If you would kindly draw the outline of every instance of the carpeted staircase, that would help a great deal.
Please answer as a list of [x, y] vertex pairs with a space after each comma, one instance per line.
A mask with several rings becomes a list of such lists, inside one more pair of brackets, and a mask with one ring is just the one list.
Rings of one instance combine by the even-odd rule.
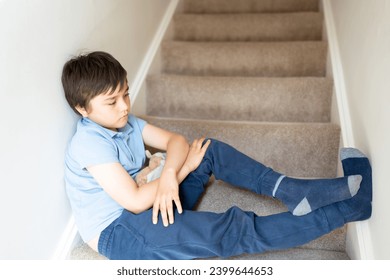
[[[183, 8], [173, 19], [174, 39], [162, 42], [161, 51], [162, 72], [157, 75], [149, 76], [147, 80], [147, 114], [143, 117], [151, 123], [184, 135], [190, 140], [203, 136], [217, 138], [230, 144], [255, 159], [288, 175], [298, 177], [335, 177], [337, 171], [340, 131], [338, 126], [330, 123], [332, 81], [325, 77], [327, 47], [326, 42], [322, 41], [323, 19], [319, 9], [318, 0], [182, 0]], [[267, 215], [287, 210], [284, 206], [275, 200], [251, 193], [212, 179], [205, 195], [198, 206], [199, 210], [222, 212], [235, 205], [245, 210], [253, 211], [260, 215]], [[253, 255], [242, 255], [233, 259], [350, 259], [345, 251], [345, 240], [346, 226], [301, 247], [286, 250]], [[72, 259], [102, 259], [83, 244], [72, 252]]]

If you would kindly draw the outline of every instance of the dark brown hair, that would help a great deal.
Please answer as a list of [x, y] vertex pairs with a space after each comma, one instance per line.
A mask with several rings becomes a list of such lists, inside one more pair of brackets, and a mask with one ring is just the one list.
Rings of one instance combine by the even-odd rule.
[[127, 72], [117, 60], [111, 55], [105, 52], [97, 51], [75, 57], [66, 62], [63, 68], [61, 79], [66, 99], [72, 109], [78, 114], [80, 113], [76, 110], [76, 105], [86, 109], [87, 109], [90, 100], [96, 96], [109, 91], [114, 92], [118, 86], [122, 89], [126, 83]]

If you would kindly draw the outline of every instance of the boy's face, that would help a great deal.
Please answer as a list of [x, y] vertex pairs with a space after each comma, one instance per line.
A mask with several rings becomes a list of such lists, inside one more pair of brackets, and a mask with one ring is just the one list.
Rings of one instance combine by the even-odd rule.
[[124, 89], [120, 90], [118, 85], [117, 89], [112, 93], [109, 91], [105, 93], [98, 95], [91, 99], [87, 107], [88, 108], [76, 107], [76, 108], [80, 113], [83, 117], [87, 117], [91, 120], [100, 125], [106, 128], [114, 131], [125, 126], [128, 119], [128, 115], [130, 111], [130, 100], [128, 92], [129, 88], [126, 82]]

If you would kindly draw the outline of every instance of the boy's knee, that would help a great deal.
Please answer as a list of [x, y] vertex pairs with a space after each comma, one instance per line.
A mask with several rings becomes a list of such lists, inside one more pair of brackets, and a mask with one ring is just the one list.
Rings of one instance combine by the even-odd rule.
[[236, 219], [240, 221], [246, 220], [249, 217], [251, 213], [248, 213], [243, 210], [240, 208], [236, 206], [232, 206], [225, 212], [226, 216], [231, 218], [232, 219]]

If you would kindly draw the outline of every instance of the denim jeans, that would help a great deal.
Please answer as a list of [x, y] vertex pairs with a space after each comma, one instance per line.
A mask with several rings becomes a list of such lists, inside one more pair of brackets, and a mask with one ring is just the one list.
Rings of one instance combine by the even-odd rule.
[[288, 212], [266, 216], [258, 216], [254, 213], [242, 210], [234, 206], [224, 213], [216, 213], [192, 210], [204, 191], [209, 178], [213, 173], [216, 178], [237, 186], [262, 194], [270, 194], [280, 174], [243, 154], [225, 143], [213, 139], [199, 167], [189, 175], [180, 185], [180, 198], [184, 210], [182, 214], [175, 213], [175, 223], [164, 228], [160, 220], [157, 225], [152, 224], [152, 209], [137, 215], [124, 209], [123, 214], [102, 232], [99, 241], [99, 252], [110, 259], [187, 259], [204, 258], [218, 256], [224, 258], [245, 253], [259, 253], [267, 251], [289, 248], [304, 244], [321, 236], [345, 224], [344, 220], [337, 207], [331, 205], [317, 210], [303, 216], [295, 216]]

